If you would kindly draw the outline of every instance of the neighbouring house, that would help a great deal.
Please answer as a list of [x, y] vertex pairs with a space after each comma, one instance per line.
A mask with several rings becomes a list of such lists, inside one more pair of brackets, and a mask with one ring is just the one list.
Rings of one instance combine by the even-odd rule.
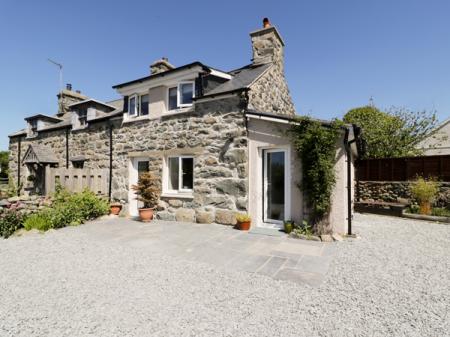
[[441, 123], [431, 132], [429, 136], [418, 144], [416, 148], [422, 149], [425, 156], [442, 155], [450, 155], [450, 118]]
[[[253, 58], [250, 64], [231, 71], [223, 71], [198, 62], [176, 67], [163, 58], [151, 64], [149, 76], [112, 86], [122, 98], [111, 102], [102, 102], [72, 90], [70, 85], [58, 95], [59, 110], [56, 116], [36, 115], [26, 118], [27, 128], [10, 135], [10, 160], [11, 178], [18, 186], [23, 185], [27, 193], [48, 194], [54, 189], [56, 179], [69, 188], [95, 184], [92, 189], [124, 204], [124, 211], [131, 216], [137, 216], [139, 205], [130, 187], [137, 182], [140, 172], [151, 170], [161, 178], [162, 193], [157, 215], [158, 219], [206, 223], [235, 224], [235, 212], [248, 212], [253, 219], [252, 226], [280, 228], [285, 220], [301, 221], [308, 213], [304, 196], [298, 186], [302, 177], [302, 165], [284, 132], [293, 120], [295, 110], [284, 75], [284, 42], [277, 29], [266, 24], [264, 28], [250, 33]], [[322, 230], [344, 233], [351, 218], [353, 175], [353, 158], [356, 154], [353, 128], [347, 125], [336, 148], [336, 164], [337, 180], [333, 194], [333, 205], [330, 216], [331, 227]]]

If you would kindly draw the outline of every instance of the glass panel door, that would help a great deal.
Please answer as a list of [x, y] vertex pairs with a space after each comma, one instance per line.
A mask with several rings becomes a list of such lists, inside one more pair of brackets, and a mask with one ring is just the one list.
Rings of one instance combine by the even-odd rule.
[[286, 152], [283, 150], [264, 150], [264, 222], [278, 224], [282, 224], [285, 219], [285, 197], [286, 183], [285, 178], [286, 160]]

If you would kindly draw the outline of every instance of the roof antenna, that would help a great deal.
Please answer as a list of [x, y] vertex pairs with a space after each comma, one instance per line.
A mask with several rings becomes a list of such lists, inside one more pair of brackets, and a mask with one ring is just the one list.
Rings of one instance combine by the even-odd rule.
[[369, 99], [369, 106], [371, 107], [375, 107], [374, 100], [373, 96], [371, 95]]
[[59, 68], [59, 74], [60, 98], [60, 111], [63, 112], [63, 105], [62, 103], [63, 99], [62, 95], [63, 87], [63, 66], [62, 64], [48, 58], [47, 60], [51, 63]]

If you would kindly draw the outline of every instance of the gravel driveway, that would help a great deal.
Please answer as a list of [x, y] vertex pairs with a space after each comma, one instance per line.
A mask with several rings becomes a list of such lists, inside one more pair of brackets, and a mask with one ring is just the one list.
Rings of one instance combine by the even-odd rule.
[[395, 218], [356, 214], [355, 229], [363, 238], [333, 244], [335, 254], [323, 283], [318, 287], [278, 280], [258, 274], [226, 270], [203, 263], [178, 259], [112, 240], [99, 240], [89, 229], [90, 224], [46, 233], [0, 240], [0, 336], [109, 336], [340, 336], [449, 336], [450, 324], [450, 226]]

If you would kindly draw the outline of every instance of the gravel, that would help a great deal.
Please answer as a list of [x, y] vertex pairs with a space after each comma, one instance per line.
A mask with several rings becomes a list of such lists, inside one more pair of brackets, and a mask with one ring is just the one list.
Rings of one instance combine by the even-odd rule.
[[362, 238], [332, 243], [335, 256], [325, 281], [319, 288], [275, 280], [261, 275], [221, 270], [204, 264], [185, 261], [147, 252], [144, 247], [135, 248], [112, 241], [95, 239], [86, 229], [89, 225], [4, 240], [0, 240], [0, 336], [71, 336], [316, 336], [449, 336], [450, 282], [450, 226], [395, 218], [356, 214], [355, 229]]

